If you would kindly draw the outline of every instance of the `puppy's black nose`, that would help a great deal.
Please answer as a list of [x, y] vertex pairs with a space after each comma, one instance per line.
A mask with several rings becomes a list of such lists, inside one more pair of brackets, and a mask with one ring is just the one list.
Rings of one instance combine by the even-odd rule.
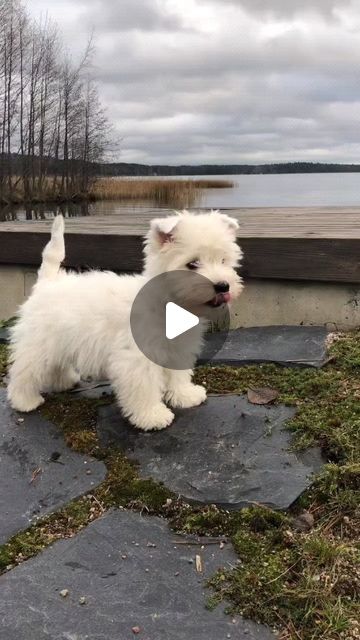
[[224, 293], [228, 292], [230, 287], [228, 282], [223, 281], [215, 284], [214, 283], [214, 288], [216, 293]]

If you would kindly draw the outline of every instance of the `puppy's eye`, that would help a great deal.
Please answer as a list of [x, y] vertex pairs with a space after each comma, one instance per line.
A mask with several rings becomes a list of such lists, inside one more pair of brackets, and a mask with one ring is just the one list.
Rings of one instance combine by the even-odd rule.
[[225, 264], [225, 258], [223, 258], [221, 262], [223, 263], [221, 264]]
[[191, 270], [195, 270], [199, 268], [200, 266], [200, 261], [197, 259], [192, 261], [186, 264], [187, 268]]

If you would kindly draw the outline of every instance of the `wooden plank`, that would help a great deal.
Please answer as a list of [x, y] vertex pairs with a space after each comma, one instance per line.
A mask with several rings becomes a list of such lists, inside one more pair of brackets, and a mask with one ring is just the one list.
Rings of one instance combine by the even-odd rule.
[[[360, 283], [360, 239], [339, 240], [288, 238], [242, 238], [240, 243], [245, 255], [241, 273], [247, 278], [256, 278]], [[86, 267], [107, 269], [129, 272], [142, 270], [142, 239], [139, 235], [125, 236], [114, 234], [79, 234], [69, 233], [66, 237], [66, 266], [79, 268]], [[42, 250], [48, 238], [46, 233], [30, 233], [0, 233], [1, 258], [0, 262], [4, 264], [39, 265]]]
[[[313, 208], [284, 209], [266, 208], [228, 210], [240, 221], [239, 242], [246, 256], [241, 271], [246, 278], [286, 279], [337, 282], [360, 283], [360, 214], [357, 208]], [[113, 214], [66, 219], [66, 265], [70, 267], [89, 267], [131, 272], [142, 270], [142, 237], [148, 228], [150, 218], [172, 213], [166, 210], [143, 209]], [[42, 249], [48, 240], [51, 221], [6, 222], [0, 223], [0, 263], [39, 266]]]
[[243, 267], [241, 271], [244, 277], [256, 278], [335, 282], [360, 283], [360, 240], [352, 239], [286, 238], [245, 238], [239, 241], [244, 253]]
[[[240, 224], [239, 237], [280, 237], [305, 238], [309, 237], [320, 238], [360, 238], [360, 210], [354, 207], [337, 208], [333, 207], [321, 208], [252, 208], [228, 209], [228, 213], [238, 219]], [[144, 234], [148, 228], [149, 222], [153, 217], [165, 216], [174, 212], [167, 210], [145, 209], [127, 210], [118, 209], [116, 213], [111, 212], [75, 218], [66, 219], [66, 228], [68, 232], [88, 234], [94, 233], [103, 234], [112, 234], [133, 235], [135, 231], [140, 234]], [[35, 231], [40, 233], [45, 232], [50, 228], [51, 221], [15, 221], [0, 223], [0, 232], [11, 232], [22, 231], [28, 233]]]

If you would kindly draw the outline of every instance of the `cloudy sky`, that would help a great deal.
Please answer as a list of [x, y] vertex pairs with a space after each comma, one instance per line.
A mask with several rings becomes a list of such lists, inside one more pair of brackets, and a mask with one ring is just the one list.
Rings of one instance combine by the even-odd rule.
[[122, 141], [118, 159], [122, 161], [153, 163], [251, 163], [302, 160], [360, 162], [360, 0], [28, 0], [28, 11], [36, 17], [47, 14], [59, 23], [67, 48], [77, 56], [93, 29], [96, 48], [94, 71], [103, 101]]

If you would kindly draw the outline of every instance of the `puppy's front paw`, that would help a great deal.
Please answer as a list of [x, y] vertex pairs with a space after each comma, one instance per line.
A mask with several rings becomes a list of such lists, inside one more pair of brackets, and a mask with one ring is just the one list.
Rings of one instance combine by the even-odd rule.
[[174, 416], [173, 412], [163, 403], [159, 403], [159, 404], [149, 409], [145, 416], [134, 416], [130, 418], [133, 423], [135, 427], [144, 431], [159, 430], [165, 429], [167, 427], [173, 422]]
[[169, 403], [172, 407], [177, 408], [189, 408], [193, 407], [198, 406], [203, 403], [206, 399], [206, 389], [200, 385], [188, 384], [167, 394], [167, 399]]
[[45, 401], [43, 397], [39, 395], [23, 395], [19, 394], [8, 394], [8, 397], [11, 407], [17, 411], [28, 413], [36, 409], [44, 403]]

